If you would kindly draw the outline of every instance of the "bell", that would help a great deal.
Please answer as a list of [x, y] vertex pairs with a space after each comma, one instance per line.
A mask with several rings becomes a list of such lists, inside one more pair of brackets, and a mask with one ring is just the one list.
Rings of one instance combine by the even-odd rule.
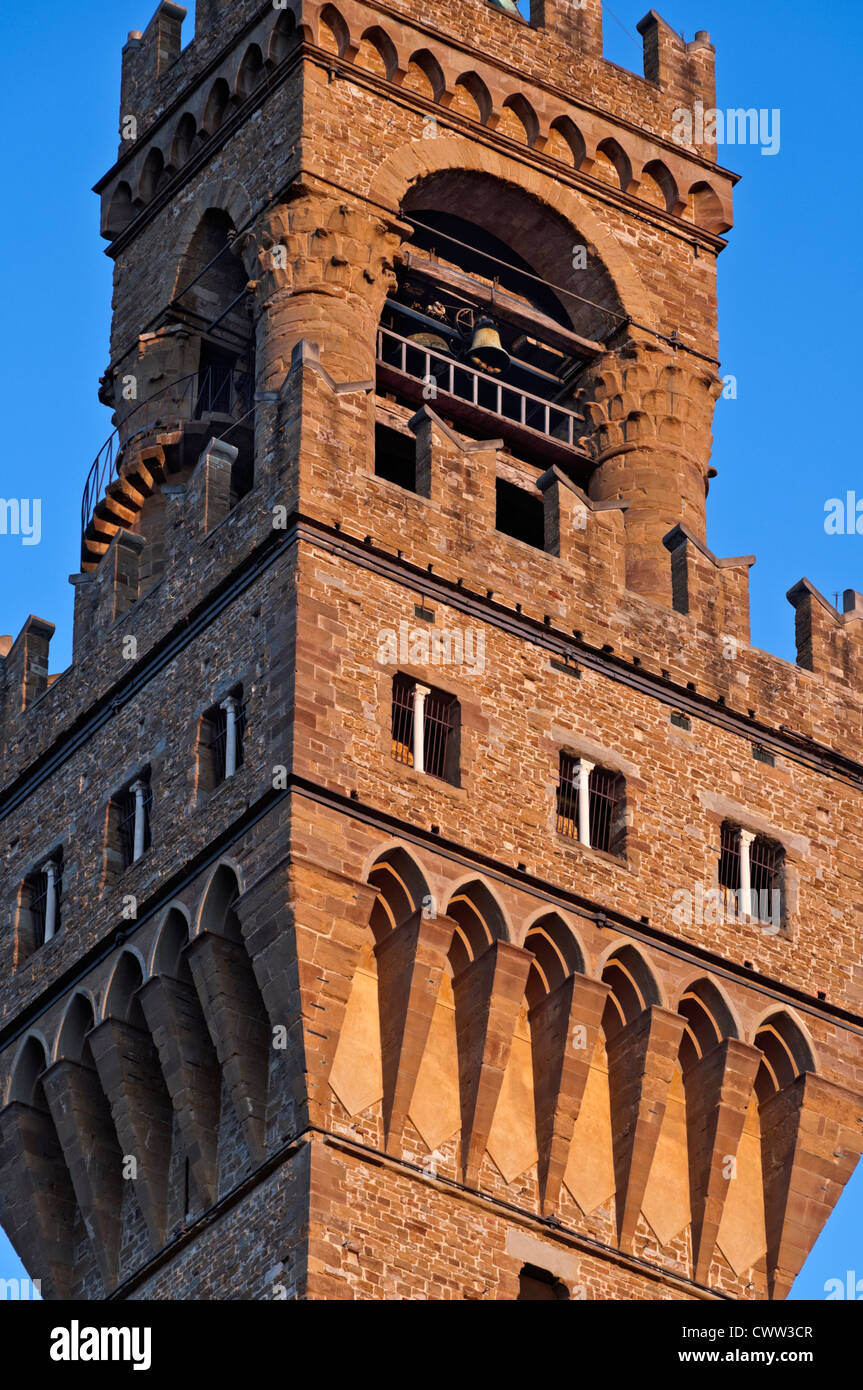
[[409, 341], [419, 347], [444, 354], [450, 354], [451, 350], [450, 346], [446, 339], [437, 334], [429, 332], [420, 332], [411, 335]]
[[500, 374], [510, 365], [510, 357], [502, 346], [499, 333], [492, 319], [481, 316], [476, 322], [468, 359], [475, 365], [492, 374]]

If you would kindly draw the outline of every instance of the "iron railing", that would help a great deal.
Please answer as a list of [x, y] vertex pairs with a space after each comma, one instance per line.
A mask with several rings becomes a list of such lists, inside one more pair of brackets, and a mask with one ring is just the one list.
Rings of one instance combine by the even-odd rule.
[[583, 428], [583, 417], [576, 412], [503, 382], [470, 367], [453, 357], [422, 345], [380, 326], [377, 338], [377, 361], [420, 382], [434, 381], [437, 391], [478, 408], [488, 411], [556, 442], [577, 450], [579, 427]]
[[110, 483], [120, 476], [124, 464], [132, 453], [150, 443], [157, 433], [183, 422], [203, 420], [212, 415], [236, 418], [249, 413], [252, 407], [254, 386], [252, 375], [232, 367], [212, 367], [203, 372], [181, 377], [133, 408], [100, 449], [90, 469], [82, 498], [81, 529], [83, 536], [96, 507]]

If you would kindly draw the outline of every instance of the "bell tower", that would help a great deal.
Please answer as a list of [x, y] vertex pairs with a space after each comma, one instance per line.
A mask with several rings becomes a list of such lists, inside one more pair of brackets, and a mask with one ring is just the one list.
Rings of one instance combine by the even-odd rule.
[[1, 657], [5, 927], [0, 940], [0, 1221], [47, 1297], [95, 1299], [780, 1299], [786, 1295], [863, 1149], [859, 1088], [863, 995], [854, 852], [863, 837], [857, 753], [863, 598], [849, 590], [841, 614], [804, 580], [791, 591], [800, 649], [795, 668], [749, 646], [748, 557], [718, 558], [706, 545], [713, 407], [721, 389], [715, 284], [736, 182], [712, 146], [678, 143], [676, 112], [715, 105], [714, 50], [704, 31], [687, 43], [652, 10], [642, 22], [643, 75], [603, 59], [601, 0], [536, 0], [527, 19], [507, 0], [440, 0], [432, 24], [419, 0], [199, 0], [193, 39], [181, 5], [165, 0], [123, 49], [118, 158], [96, 187], [115, 277], [109, 365], [99, 386], [114, 427], [84, 481], [73, 667], [49, 675], [51, 625], [33, 617]]

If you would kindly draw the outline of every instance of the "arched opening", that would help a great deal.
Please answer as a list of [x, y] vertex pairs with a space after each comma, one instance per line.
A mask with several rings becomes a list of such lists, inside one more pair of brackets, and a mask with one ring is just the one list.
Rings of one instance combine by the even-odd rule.
[[261, 49], [258, 44], [252, 44], [245, 53], [239, 68], [235, 87], [235, 91], [238, 102], [243, 102], [250, 96], [260, 84], [263, 79], [264, 71], [264, 59]]
[[687, 1020], [680, 1046], [681, 1065], [685, 1074], [703, 1057], [709, 1054], [724, 1038], [737, 1036], [737, 1029], [732, 1014], [719, 990], [710, 980], [703, 979], [695, 982], [685, 991], [678, 1006], [678, 1012]]
[[161, 149], [153, 148], [148, 153], [145, 160], [138, 186], [138, 206], [144, 206], [149, 203], [158, 191], [162, 184], [165, 173], [164, 158]]
[[402, 85], [436, 102], [440, 101], [446, 90], [446, 82], [440, 64], [428, 48], [416, 52], [411, 56], [408, 72]]
[[503, 103], [500, 119], [497, 130], [531, 147], [535, 146], [539, 133], [539, 123], [535, 112], [529, 101], [519, 92], [506, 98]]
[[679, 196], [676, 182], [666, 165], [657, 159], [645, 165], [639, 187], [638, 196], [672, 214], [680, 210]]
[[555, 158], [580, 170], [586, 156], [586, 147], [584, 139], [574, 122], [567, 115], [556, 118], [551, 124], [548, 141], [545, 152]]
[[610, 137], [600, 142], [597, 148], [595, 161], [591, 172], [594, 177], [626, 192], [631, 191], [632, 179], [632, 168], [630, 160], [621, 146], [615, 139]]
[[350, 45], [350, 33], [347, 25], [341, 13], [332, 5], [328, 4], [324, 6], [320, 14], [318, 41], [319, 45], [327, 51], [343, 56], [347, 51]]
[[450, 170], [429, 176], [409, 191], [402, 204], [402, 216], [414, 227], [382, 313], [378, 343], [378, 370], [382, 390], [414, 409], [428, 398], [428, 382], [435, 382], [435, 411], [458, 431], [474, 438], [503, 437], [511, 453], [542, 471], [557, 465], [583, 486], [594, 468], [579, 442], [585, 429], [574, 398], [582, 372], [601, 350], [598, 334], [606, 337], [617, 324], [620, 305], [610, 277], [590, 244], [574, 244], [573, 226], [523, 190], [479, 172]]
[[191, 156], [194, 150], [197, 136], [197, 129], [194, 116], [187, 112], [180, 119], [172, 142], [170, 158], [170, 166], [175, 170], [182, 168]]
[[214, 84], [208, 96], [201, 125], [201, 135], [203, 139], [208, 139], [216, 132], [223, 122], [231, 97], [229, 85], [224, 78], [219, 78]]
[[143, 983], [143, 972], [138, 958], [129, 951], [124, 951], [112, 975], [105, 1002], [105, 1018], [113, 1018], [131, 1025], [145, 1031], [147, 1027], [140, 1001], [137, 997], [137, 992]]
[[201, 912], [200, 925], [200, 932], [212, 932], [243, 943], [242, 931], [234, 905], [240, 894], [240, 886], [235, 872], [227, 865], [220, 865], [208, 888]]
[[729, 229], [730, 225], [723, 211], [721, 200], [711, 186], [706, 181], [700, 181], [691, 186], [688, 194], [685, 214], [688, 220], [710, 232], [720, 235]]
[[770, 1016], [760, 1026], [753, 1041], [763, 1054], [756, 1079], [755, 1087], [759, 1102], [763, 1102], [795, 1081], [802, 1073], [815, 1071], [814, 1059], [808, 1043], [799, 1026], [783, 1011]]
[[527, 933], [524, 946], [535, 957], [531, 965], [526, 988], [526, 994], [529, 1007], [533, 1007], [562, 984], [571, 975], [584, 973], [584, 962], [581, 950], [571, 931], [563, 920], [555, 913], [548, 913], [533, 923]]
[[184, 952], [189, 942], [189, 931], [188, 924], [182, 912], [174, 908], [169, 913], [160, 933], [154, 956], [153, 975], [165, 975], [191, 985], [192, 977]]
[[41, 1078], [46, 1068], [46, 1057], [43, 1045], [36, 1037], [30, 1036], [23, 1045], [13, 1067], [9, 1097], [10, 1101], [16, 1101], [35, 1108], [47, 1109]]
[[498, 940], [505, 940], [507, 935], [504, 917], [498, 902], [487, 886], [477, 880], [459, 889], [450, 901], [446, 913], [456, 924], [449, 955], [453, 976], [457, 975]]
[[95, 1067], [87, 1035], [94, 1028], [94, 1016], [92, 1004], [85, 995], [76, 994], [66, 1011], [58, 1038], [57, 1049], [57, 1058], [82, 1062], [92, 1068]]
[[380, 941], [405, 922], [416, 912], [431, 903], [428, 886], [421, 871], [409, 854], [398, 846], [389, 851], [378, 860], [370, 872], [368, 880], [377, 890], [377, 896], [372, 911], [370, 922], [376, 942]]
[[268, 62], [273, 67], [278, 67], [298, 41], [298, 34], [295, 17], [291, 11], [285, 9], [279, 16], [270, 41], [268, 53]]
[[493, 103], [487, 86], [476, 73], [465, 73], [456, 79], [454, 97], [451, 108], [486, 126], [493, 111]]
[[614, 952], [607, 962], [602, 974], [602, 980], [611, 987], [603, 1016], [602, 1026], [606, 1038], [610, 1039], [644, 1012], [646, 1008], [660, 1004], [660, 994], [653, 975], [644, 959], [634, 947], [625, 945]]
[[398, 54], [391, 40], [384, 30], [378, 26], [374, 26], [363, 33], [355, 62], [359, 66], [365, 68], [388, 80], [394, 76], [398, 68]]

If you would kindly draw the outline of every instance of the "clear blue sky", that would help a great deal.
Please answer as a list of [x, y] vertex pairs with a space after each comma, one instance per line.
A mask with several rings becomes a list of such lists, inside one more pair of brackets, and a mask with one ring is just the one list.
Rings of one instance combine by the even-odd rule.
[[[861, 36], [861, 0], [835, 0], [817, 8], [805, 0], [664, 0], [659, 13], [688, 38], [707, 28], [718, 49], [719, 107], [781, 108], [781, 151], [773, 158], [747, 146], [725, 150], [723, 162], [745, 175], [736, 195], [736, 228], [720, 261], [720, 321], [723, 370], [739, 378], [738, 400], [720, 402], [716, 418], [715, 479], [709, 505], [709, 543], [718, 555], [758, 554], [751, 581], [753, 642], [793, 660], [793, 613], [783, 595], [804, 574], [829, 598], [846, 587], [863, 589], [863, 537], [825, 535], [824, 502], [863, 485], [856, 447], [848, 443], [858, 391], [859, 359], [854, 343], [860, 319], [858, 131]], [[5, 58], [0, 100], [5, 135], [6, 213], [0, 224], [4, 272], [2, 357], [6, 404], [0, 495], [43, 499], [42, 543], [24, 548], [17, 538], [0, 537], [0, 631], [16, 635], [30, 612], [57, 623], [50, 669], [61, 671], [71, 658], [72, 592], [66, 577], [78, 569], [80, 499], [89, 464], [111, 429], [108, 413], [96, 400], [97, 380], [107, 364], [112, 270], [98, 235], [98, 201], [89, 189], [116, 156], [120, 50], [130, 29], [144, 29], [156, 0], [71, 0], [49, 6], [3, 6], [0, 16], [0, 41]], [[863, 1278], [863, 1165], [848, 1188], [795, 1287], [795, 1297], [823, 1297], [824, 1282], [856, 1269]], [[641, 42], [634, 26], [650, 6], [647, 0], [616, 0], [605, 12], [606, 57], [641, 72]], [[0, 1277], [13, 1277], [17, 1262], [0, 1232]]]

